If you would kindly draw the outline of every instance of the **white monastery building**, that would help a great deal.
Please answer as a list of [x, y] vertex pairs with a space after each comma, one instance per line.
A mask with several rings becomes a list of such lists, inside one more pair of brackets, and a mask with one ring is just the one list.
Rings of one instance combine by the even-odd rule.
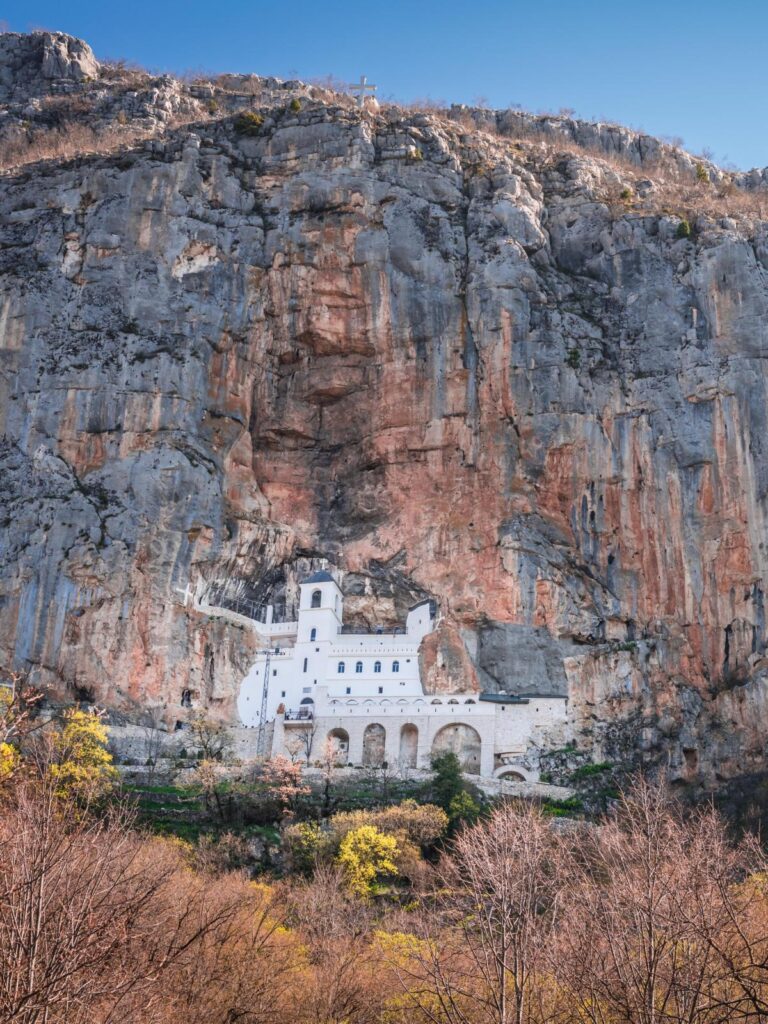
[[529, 757], [531, 751], [560, 746], [564, 743], [567, 699], [555, 696], [516, 697], [510, 694], [425, 694], [420, 678], [419, 649], [425, 636], [435, 628], [434, 604], [427, 600], [410, 609], [403, 630], [354, 633], [343, 626], [343, 595], [330, 573], [320, 570], [300, 585], [298, 622], [273, 623], [271, 607], [267, 610], [266, 623], [251, 623], [267, 644], [243, 681], [237, 704], [243, 725], [261, 729], [272, 754], [290, 754], [311, 761], [320, 759], [329, 737], [336, 746], [340, 763], [399, 769], [428, 768], [433, 753], [452, 749], [461, 758], [465, 771], [485, 777], [503, 777], [536, 782], [536, 758]]

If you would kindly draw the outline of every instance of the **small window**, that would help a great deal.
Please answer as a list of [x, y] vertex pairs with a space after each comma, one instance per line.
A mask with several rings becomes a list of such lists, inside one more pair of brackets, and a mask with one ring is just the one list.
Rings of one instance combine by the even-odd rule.
[[393, 662], [392, 669], [393, 673], [398, 673], [399, 671], [400, 665], [398, 660], [394, 660]]
[[337, 672], [342, 675], [345, 671], [345, 662], [343, 661], [338, 661]]
[[316, 628], [312, 628], [310, 635], [310, 640], [312, 641], [316, 640], [317, 630]]
[[378, 687], [378, 692], [379, 694], [383, 694], [384, 690], [385, 689], [381, 686]]
[[277, 669], [273, 669], [273, 676], [276, 677], [278, 673], [277, 674]]
[[363, 669], [363, 665], [362, 661], [357, 661], [355, 669], [356, 673], [362, 673]]
[[312, 593], [311, 602], [311, 608], [320, 608], [322, 595], [320, 590], [316, 590]]
[[374, 672], [376, 673], [380, 673], [381, 671], [381, 663], [380, 661], [376, 661], [374, 665]]
[[346, 691], [345, 689], [346, 694], [351, 694], [351, 687], [346, 687]]
[[281, 697], [284, 698], [286, 697], [286, 691], [281, 691]]
[[306, 673], [308, 668], [308, 660], [305, 656], [303, 663], [303, 672]]

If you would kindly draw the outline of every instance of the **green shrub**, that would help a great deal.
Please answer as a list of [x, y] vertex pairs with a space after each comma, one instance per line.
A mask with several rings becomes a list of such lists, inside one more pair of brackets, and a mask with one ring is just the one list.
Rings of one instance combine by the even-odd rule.
[[463, 791], [455, 796], [450, 803], [448, 814], [448, 819], [452, 829], [456, 829], [459, 825], [472, 825], [476, 823], [481, 813], [481, 809], [479, 805], [467, 791]]
[[297, 98], [293, 98], [290, 102], [289, 107], [290, 111], [294, 113], [298, 113], [301, 109], [301, 101]]
[[434, 774], [430, 787], [436, 804], [449, 814], [452, 801], [464, 791], [465, 787], [461, 765], [455, 753], [448, 751], [431, 757], [431, 767]]
[[633, 191], [629, 187], [625, 187], [620, 194], [620, 198], [625, 201], [631, 200], [633, 196]]
[[567, 365], [575, 370], [579, 368], [581, 359], [581, 355], [579, 349], [575, 347], [570, 347], [567, 352], [566, 361]]
[[581, 780], [596, 776], [612, 769], [612, 764], [605, 762], [599, 763], [591, 763], [582, 765], [575, 769], [571, 776], [573, 780]]
[[696, 166], [696, 178], [697, 182], [702, 183], [709, 183], [710, 179], [709, 174], [706, 168], [703, 164], [699, 163]]
[[247, 136], [259, 135], [259, 130], [264, 122], [264, 116], [258, 113], [249, 111], [245, 111], [237, 115], [234, 122], [234, 127], [237, 134]]
[[420, 162], [424, 160], [423, 152], [418, 148], [414, 147], [407, 152], [407, 160], [414, 162]]
[[564, 800], [548, 799], [542, 802], [541, 809], [544, 814], [553, 817], [569, 817], [583, 809], [583, 803], [578, 797], [571, 797]]
[[318, 822], [300, 822], [288, 826], [283, 833], [283, 849], [290, 869], [300, 874], [311, 875], [318, 861], [322, 855], [331, 845], [330, 837], [323, 833]]
[[684, 218], [680, 222], [677, 229], [677, 238], [681, 239], [684, 238], [690, 238], [692, 233], [692, 229], [688, 220]]

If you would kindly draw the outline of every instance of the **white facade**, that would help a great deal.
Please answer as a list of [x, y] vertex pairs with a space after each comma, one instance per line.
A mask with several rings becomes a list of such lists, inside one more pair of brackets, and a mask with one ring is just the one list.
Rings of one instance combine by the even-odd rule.
[[559, 697], [514, 698], [508, 695], [426, 695], [421, 684], [418, 653], [423, 638], [435, 628], [429, 600], [411, 609], [402, 632], [344, 633], [342, 593], [330, 574], [321, 571], [301, 585], [298, 623], [272, 624], [268, 614], [273, 647], [261, 652], [242, 684], [237, 707], [244, 726], [259, 728], [265, 673], [267, 677], [266, 723], [274, 722], [272, 753], [290, 753], [311, 761], [320, 757], [328, 737], [333, 740], [344, 763], [425, 769], [434, 750], [454, 749], [468, 771], [488, 777], [513, 772], [527, 781], [536, 779], [537, 773], [522, 763], [529, 748], [563, 744], [567, 700]]

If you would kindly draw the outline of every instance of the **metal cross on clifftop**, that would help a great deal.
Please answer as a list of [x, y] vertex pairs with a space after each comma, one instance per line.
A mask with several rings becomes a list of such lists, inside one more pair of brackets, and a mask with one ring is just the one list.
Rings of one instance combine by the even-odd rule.
[[365, 105], [366, 95], [369, 91], [372, 95], [376, 90], [378, 86], [367, 83], [367, 76], [361, 75], [359, 83], [353, 83], [348, 86], [351, 93], [357, 93], [357, 105], [362, 109]]

